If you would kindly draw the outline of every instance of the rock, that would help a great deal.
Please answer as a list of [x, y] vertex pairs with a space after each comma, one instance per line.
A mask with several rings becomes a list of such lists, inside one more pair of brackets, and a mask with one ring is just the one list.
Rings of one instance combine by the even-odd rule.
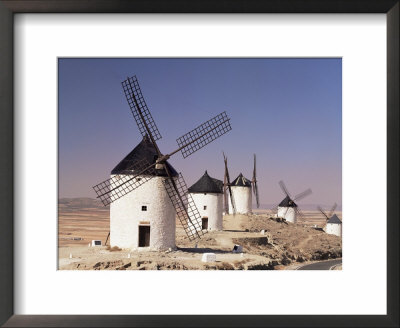
[[251, 264], [247, 266], [247, 270], [271, 270], [271, 268], [269, 264], [268, 262], [268, 264], [264, 263], [261, 263], [257, 264]]
[[235, 253], [242, 253], [243, 251], [243, 247], [241, 245], [237, 245], [235, 244], [232, 252]]

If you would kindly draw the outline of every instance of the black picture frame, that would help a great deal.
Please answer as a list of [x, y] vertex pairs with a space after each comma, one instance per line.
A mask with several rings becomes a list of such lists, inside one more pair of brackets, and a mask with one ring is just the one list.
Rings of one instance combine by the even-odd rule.
[[[7, 327], [109, 327], [174, 326], [178, 327], [221, 326], [237, 327], [241, 326], [290, 327], [399, 327], [399, 189], [399, 28], [399, 0], [224, 0], [94, 0], [90, 1], [56, 0], [21, 1], [17, 0], [0, 0], [0, 142], [0, 206], [1, 210], [0, 229], [0, 323]], [[15, 13], [385, 13], [387, 18], [387, 244], [387, 315], [345, 315], [311, 315], [225, 316], [221, 315], [211, 316], [176, 316], [135, 316], [48, 315], [14, 315], [13, 281], [13, 191], [14, 164], [13, 159], [13, 65], [13, 21]]]

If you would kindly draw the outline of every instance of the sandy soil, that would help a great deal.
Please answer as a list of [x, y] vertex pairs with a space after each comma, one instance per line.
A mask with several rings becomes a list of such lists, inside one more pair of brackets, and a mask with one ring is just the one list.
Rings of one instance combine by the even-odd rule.
[[[218, 231], [208, 232], [196, 245], [186, 238], [183, 228], [177, 222], [177, 250], [162, 252], [156, 252], [121, 250], [111, 250], [104, 246], [100, 247], [87, 247], [92, 239], [99, 239], [105, 242], [109, 229], [109, 212], [98, 204], [83, 201], [76, 203], [61, 202], [59, 208], [59, 269], [66, 270], [98, 270], [103, 269], [126, 270], [148, 270], [179, 269], [202, 270], [206, 269], [223, 270], [246, 269], [250, 270], [265, 269], [291, 269], [310, 261], [341, 257], [341, 239], [336, 236], [326, 234], [314, 225], [322, 227], [325, 221], [318, 212], [304, 212], [306, 218], [295, 224], [280, 222], [272, 218], [269, 211], [258, 210], [252, 215], [230, 215], [224, 216], [224, 231]], [[217, 261], [213, 263], [205, 263], [201, 262], [202, 253], [211, 252], [216, 253]], [[243, 245], [243, 254], [231, 253], [235, 244]], [[340, 218], [342, 213], [337, 213]]]

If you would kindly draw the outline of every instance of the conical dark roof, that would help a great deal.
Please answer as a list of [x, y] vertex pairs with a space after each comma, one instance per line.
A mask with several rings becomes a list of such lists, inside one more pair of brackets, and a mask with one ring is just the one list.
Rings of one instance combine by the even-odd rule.
[[190, 193], [223, 193], [223, 182], [217, 179], [211, 178], [208, 174], [206, 170], [204, 174], [196, 183], [194, 183], [191, 187], [187, 188]]
[[281, 207], [298, 207], [296, 203], [292, 200], [291, 200], [289, 196], [286, 196], [281, 202], [278, 206]]
[[247, 179], [240, 173], [238, 177], [231, 183], [231, 186], [236, 186], [251, 187], [251, 181]]
[[[146, 135], [141, 142], [111, 171], [111, 174], [131, 174], [140, 173], [129, 169], [132, 163], [138, 162], [144, 159], [151, 164], [155, 163], [157, 159], [157, 152], [154, 146], [150, 140]], [[154, 170], [153, 166], [153, 170], [142, 173], [145, 175], [167, 176], [165, 169], [158, 170]], [[166, 163], [173, 177], [179, 175], [174, 168], [167, 162]]]
[[223, 192], [223, 187], [224, 185], [222, 181], [214, 178], [212, 178], [219, 188], [220, 188], [221, 192], [222, 194]]
[[335, 213], [327, 222], [328, 223], [339, 224], [343, 223], [342, 222]]

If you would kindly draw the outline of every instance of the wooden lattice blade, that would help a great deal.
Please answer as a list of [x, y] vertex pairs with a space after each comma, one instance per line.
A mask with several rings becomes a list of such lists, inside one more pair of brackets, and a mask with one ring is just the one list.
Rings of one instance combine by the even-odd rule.
[[[227, 189], [229, 192], [229, 198], [231, 203], [232, 209], [233, 214], [236, 214], [236, 208], [233, 193], [231, 187], [229, 173], [227, 162], [227, 158], [223, 152], [225, 168], [225, 172], [224, 179], [226, 178], [225, 192], [225, 194]], [[226, 212], [228, 215], [229, 211], [229, 204], [227, 200], [226, 205]]]
[[254, 184], [254, 188], [256, 199], [257, 208], [259, 208], [259, 195], [257, 181], [255, 181]]
[[141, 116], [139, 112], [139, 108], [148, 127], [155, 141], [161, 139], [161, 135], [157, 127], [149, 110], [145, 101], [136, 76], [133, 76], [122, 82], [122, 86], [129, 106], [141, 134], [144, 136], [148, 135], [148, 132], [143, 121]]
[[166, 178], [163, 182], [167, 192], [175, 209], [176, 214], [188, 237], [192, 241], [200, 238], [206, 231], [202, 231], [202, 222], [200, 214], [190, 194], [188, 193], [186, 184], [181, 174], [177, 175], [179, 176], [173, 178], [177, 188], [176, 190], [170, 178]]
[[183, 157], [185, 158], [192, 154], [214, 140], [231, 130], [230, 120], [225, 112], [223, 112], [218, 115], [207, 121], [196, 128], [177, 139], [178, 145]]
[[296, 201], [300, 200], [306, 197], [311, 194], [312, 194], [312, 190], [310, 189], [308, 189], [295, 196], [293, 200]]
[[280, 182], [279, 180], [279, 184], [283, 192], [290, 198], [291, 198], [290, 194], [287, 188], [286, 187], [285, 183], [284, 183], [282, 179]]
[[337, 203], [334, 203], [334, 204], [331, 209], [328, 215], [330, 217], [333, 215], [336, 209], [337, 205]]
[[112, 176], [108, 179], [98, 184], [93, 187], [98, 197], [102, 202], [105, 207], [110, 204], [116, 200], [124, 196], [137, 188], [154, 177], [156, 173], [155, 168], [154, 169], [155, 164], [150, 164], [147, 160], [144, 159], [133, 162], [126, 171], [132, 171], [132, 174], [117, 174]]

